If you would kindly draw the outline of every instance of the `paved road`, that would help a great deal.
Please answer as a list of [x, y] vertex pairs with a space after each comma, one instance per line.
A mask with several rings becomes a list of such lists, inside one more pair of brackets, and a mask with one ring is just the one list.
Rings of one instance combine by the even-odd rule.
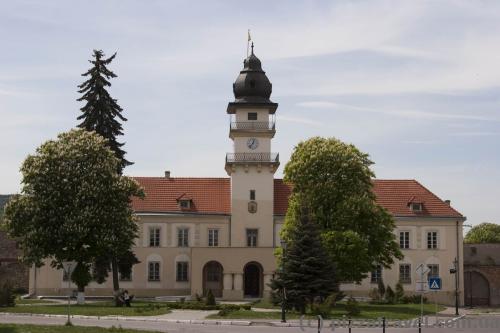
[[[302, 331], [299, 327], [275, 327], [259, 325], [253, 326], [215, 325], [185, 324], [166, 322], [142, 321], [137, 320], [95, 319], [83, 319], [73, 318], [73, 324], [81, 326], [93, 326], [108, 327], [121, 325], [124, 328], [138, 329], [174, 333], [200, 332], [207, 333], [277, 333], [306, 332], [308, 333], [317, 332], [317, 328], [306, 328]], [[486, 333], [496, 333], [500, 332], [500, 317], [496, 316], [475, 316], [470, 318], [466, 318], [457, 323], [458, 327], [442, 328], [423, 328], [421, 332], [428, 333], [475, 332]], [[65, 318], [39, 317], [12, 315], [0, 315], [0, 323], [36, 324], [39, 325], [59, 325], [64, 324]], [[418, 332], [418, 328], [387, 328], [386, 333], [403, 333]], [[353, 328], [351, 333], [371, 333], [382, 332], [382, 328], [371, 328], [369, 329]], [[349, 330], [345, 328], [336, 328], [333, 332], [345, 333]], [[331, 328], [323, 327], [322, 332], [332, 332]]]

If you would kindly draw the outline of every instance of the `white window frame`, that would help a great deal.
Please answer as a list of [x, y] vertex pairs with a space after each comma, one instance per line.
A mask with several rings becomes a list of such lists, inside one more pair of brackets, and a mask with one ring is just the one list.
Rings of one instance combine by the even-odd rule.
[[187, 227], [181, 227], [177, 229], [177, 247], [189, 247], [189, 228]]
[[208, 246], [211, 247], [218, 247], [219, 245], [219, 229], [214, 228], [210, 228], [209, 230], [208, 228]]
[[149, 227], [149, 247], [160, 247], [161, 245], [161, 227], [160, 227], [153, 226]]
[[[411, 284], [412, 277], [411, 264], [405, 263], [403, 263], [399, 265], [399, 282], [401, 282], [403, 284]], [[402, 268], [405, 267], [403, 272], [402, 273]], [[406, 276], [403, 275], [407, 275], [407, 279]], [[407, 273], [406, 271], [407, 269]]]
[[[246, 229], [246, 241], [247, 247], [258, 247], [258, 238], [259, 230], [255, 228], [250, 228]], [[254, 232], [254, 237], [250, 238], [251, 237], [250, 232]]]
[[429, 230], [431, 231], [427, 231], [426, 235], [427, 237], [427, 249], [432, 250], [438, 249], [439, 247], [439, 235], [438, 231], [434, 230]]
[[[399, 231], [399, 243], [400, 249], [409, 249], [410, 247], [410, 239], [411, 235], [410, 231], [404, 230], [403, 231]], [[403, 238], [402, 240], [402, 235], [404, 235]]]
[[187, 261], [177, 261], [176, 264], [176, 282], [189, 282], [189, 262]]
[[152, 282], [156, 282], [161, 281], [161, 262], [157, 261], [149, 261], [148, 264], [148, 281]]

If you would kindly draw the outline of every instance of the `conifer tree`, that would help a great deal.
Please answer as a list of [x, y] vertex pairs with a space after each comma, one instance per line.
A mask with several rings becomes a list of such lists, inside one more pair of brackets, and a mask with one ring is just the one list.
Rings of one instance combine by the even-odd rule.
[[[110, 79], [118, 76], [106, 67], [116, 58], [116, 53], [105, 60], [103, 50], [94, 50], [93, 53], [94, 60], [88, 60], [93, 65], [85, 74], [81, 74], [89, 78], [79, 86], [78, 93], [84, 94], [77, 100], [87, 102], [81, 109], [82, 114], [77, 119], [83, 121], [77, 126], [88, 131], [94, 131], [98, 134], [107, 139], [107, 144], [115, 154], [120, 161], [117, 171], [120, 175], [126, 166], [134, 164], [124, 158], [126, 153], [122, 148], [124, 144], [117, 141], [117, 136], [123, 135], [123, 129], [119, 120], [124, 121], [128, 121], [122, 114], [123, 109], [117, 104], [117, 100], [112, 98], [109, 94], [106, 88], [111, 86]], [[131, 266], [139, 262], [134, 254], [128, 249], [121, 249], [120, 242], [120, 237], [114, 237], [118, 243], [114, 244], [110, 241], [110, 254], [96, 260], [93, 274], [97, 281], [105, 281], [108, 271], [112, 271], [113, 287], [117, 305], [119, 305], [118, 299], [119, 289], [119, 271], [124, 275], [130, 274]]]
[[273, 298], [281, 298], [283, 285], [286, 292], [286, 299], [287, 307], [293, 307], [302, 313], [305, 313], [306, 306], [312, 304], [316, 298], [323, 300], [338, 289], [338, 284], [335, 279], [335, 271], [330, 259], [322, 243], [319, 225], [314, 220], [306, 208], [302, 207], [298, 216], [295, 227], [290, 232], [288, 240], [288, 247], [281, 257], [283, 269], [279, 270], [277, 277], [271, 284], [273, 291]]
[[114, 151], [116, 156], [121, 161], [118, 172], [121, 174], [124, 167], [133, 164], [125, 159], [126, 152], [122, 149], [123, 143], [118, 142], [116, 137], [123, 135], [123, 129], [121, 123], [117, 120], [128, 121], [122, 114], [123, 109], [117, 104], [117, 100], [112, 98], [106, 89], [111, 86], [110, 79], [118, 76], [106, 67], [116, 58], [116, 53], [105, 60], [103, 50], [94, 50], [93, 57], [96, 59], [88, 61], [93, 65], [87, 72], [81, 75], [89, 78], [79, 86], [78, 93], [84, 94], [77, 100], [87, 102], [81, 109], [82, 114], [77, 119], [83, 121], [77, 126], [88, 131], [95, 131], [106, 139], [110, 148]]

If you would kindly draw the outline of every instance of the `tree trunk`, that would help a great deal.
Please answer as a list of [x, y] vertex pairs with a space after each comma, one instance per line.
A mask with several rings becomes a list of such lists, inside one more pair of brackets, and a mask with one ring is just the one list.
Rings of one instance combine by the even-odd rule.
[[78, 305], [82, 305], [85, 304], [85, 293], [84, 291], [85, 287], [78, 286], [77, 299], [77, 303]]
[[119, 297], [120, 289], [119, 285], [118, 268], [118, 263], [116, 257], [112, 257], [112, 269], [113, 289], [113, 293], [116, 307], [121, 305], [118, 298]]

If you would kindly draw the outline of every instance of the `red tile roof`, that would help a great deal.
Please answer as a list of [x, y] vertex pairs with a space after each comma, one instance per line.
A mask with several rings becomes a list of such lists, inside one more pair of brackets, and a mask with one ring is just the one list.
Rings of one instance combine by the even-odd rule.
[[[145, 190], [146, 196], [145, 200], [133, 199], [132, 205], [136, 212], [163, 213], [170, 212], [208, 214], [231, 214], [230, 189], [230, 178], [175, 178], [153, 177], [134, 177]], [[374, 184], [374, 191], [377, 198], [377, 202], [395, 216], [420, 216], [443, 217], [463, 217], [460, 213], [451, 207], [415, 180], [383, 180], [375, 179]], [[285, 215], [288, 204], [288, 198], [291, 193], [291, 186], [284, 183], [282, 179], [274, 179], [274, 215]], [[192, 204], [190, 210], [180, 209], [178, 201], [179, 197], [186, 197], [192, 200]], [[423, 212], [413, 212], [407, 204], [411, 201], [420, 201], [423, 205]]]

